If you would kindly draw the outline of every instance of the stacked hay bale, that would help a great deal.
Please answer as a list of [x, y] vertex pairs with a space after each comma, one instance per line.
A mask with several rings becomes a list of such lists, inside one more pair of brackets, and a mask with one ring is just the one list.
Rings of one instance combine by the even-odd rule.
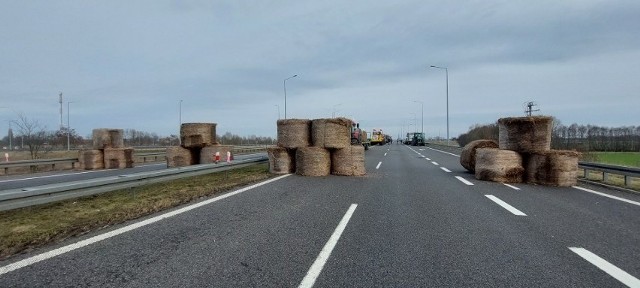
[[269, 148], [268, 151], [271, 173], [279, 174], [294, 173], [306, 176], [326, 176], [330, 174], [356, 176], [365, 174], [364, 163], [364, 150], [362, 146], [351, 146], [351, 120], [345, 118], [313, 119], [292, 119], [278, 120], [277, 124], [278, 132], [278, 147]]
[[[502, 118], [498, 120], [499, 134], [498, 149], [492, 148], [478, 148], [483, 145], [489, 147], [493, 145], [486, 140], [475, 141], [468, 144], [463, 150], [461, 157], [461, 163], [468, 171], [474, 171], [476, 179], [502, 182], [519, 183], [524, 181], [535, 184], [559, 186], [567, 186], [576, 185], [579, 153], [572, 151], [561, 151], [551, 150], [552, 118], [547, 116], [531, 116], [527, 117], [520, 117]], [[477, 149], [474, 160], [472, 155], [473, 149]], [[475, 160], [475, 165], [471, 163]]]
[[181, 145], [167, 148], [167, 167], [180, 167], [198, 164], [216, 163], [216, 152], [218, 152], [220, 157], [220, 161], [227, 161], [227, 152], [231, 152], [233, 146], [223, 145], [219, 145], [216, 139], [216, 123], [182, 123], [180, 129], [180, 133]]
[[132, 168], [134, 165], [133, 152], [133, 148], [124, 147], [124, 133], [123, 129], [118, 129], [101, 128], [97, 129], [93, 129], [92, 133], [93, 149], [79, 151], [79, 155], [80, 169], [86, 170], [105, 169], [115, 169]]
[[460, 162], [462, 166], [470, 172], [475, 173], [477, 149], [482, 148], [497, 148], [499, 147], [497, 142], [492, 140], [476, 140], [467, 144], [463, 149], [460, 156]]

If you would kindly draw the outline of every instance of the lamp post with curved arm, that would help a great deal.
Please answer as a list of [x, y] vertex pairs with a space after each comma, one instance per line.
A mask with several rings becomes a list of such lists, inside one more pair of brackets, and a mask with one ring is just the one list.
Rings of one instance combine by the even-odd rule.
[[448, 68], [446, 67], [442, 67], [431, 65], [430, 67], [432, 68], [441, 69], [445, 70], [446, 74], [446, 112], [447, 132], [447, 145], [449, 145], [449, 110], [448, 91], [449, 91], [448, 86]]
[[284, 118], [287, 119], [287, 112], [286, 89], [286, 81], [290, 79], [298, 76], [297, 74], [283, 80], [284, 92], [284, 101], [285, 99], [284, 106]]

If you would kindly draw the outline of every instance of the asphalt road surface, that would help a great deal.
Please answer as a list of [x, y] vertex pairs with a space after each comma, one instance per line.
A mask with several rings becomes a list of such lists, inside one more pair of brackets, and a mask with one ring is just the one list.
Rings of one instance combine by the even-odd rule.
[[640, 287], [640, 196], [586, 186], [587, 191], [572, 187], [559, 188], [518, 184], [508, 186], [498, 183], [478, 181], [461, 167], [456, 156], [432, 149], [393, 144], [373, 147], [366, 153], [367, 173], [366, 177], [305, 177], [290, 175], [172, 210], [167, 214], [155, 215], [24, 254], [0, 263], [0, 287], [342, 287]]

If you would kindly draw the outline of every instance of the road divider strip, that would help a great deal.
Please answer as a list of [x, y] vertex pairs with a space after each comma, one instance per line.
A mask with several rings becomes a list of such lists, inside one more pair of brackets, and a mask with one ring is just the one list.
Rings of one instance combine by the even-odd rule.
[[452, 172], [448, 169], [444, 167], [440, 167], [442, 170], [448, 173], [450, 173]]
[[455, 178], [456, 178], [460, 181], [469, 186], [473, 186], [474, 184], [460, 176], [455, 176]]
[[595, 254], [583, 248], [577, 247], [568, 247], [570, 250], [589, 262], [608, 274], [619, 281], [626, 285], [630, 287], [640, 287], [640, 280]]
[[514, 207], [505, 202], [498, 198], [492, 195], [484, 195], [488, 198], [505, 209], [517, 216], [527, 216], [527, 215]]
[[439, 165], [437, 162], [433, 161], [431, 163], [437, 166], [438, 165]]
[[517, 187], [506, 183], [503, 183], [503, 185], [504, 185], [515, 190], [519, 190], [521, 189]]
[[351, 204], [350, 208], [347, 211], [329, 239], [312, 265], [308, 271], [306, 275], [298, 287], [301, 288], [308, 288], [313, 287], [324, 266], [329, 258], [331, 254], [347, 225], [354, 212], [357, 207], [357, 204]]
[[628, 199], [611, 195], [606, 194], [601, 192], [599, 192], [589, 189], [577, 186], [572, 186], [573, 188], [581, 190], [587, 192], [595, 194], [601, 196], [606, 197], [617, 200], [625, 202], [631, 204], [635, 205], [640, 206], [640, 202], [633, 201]]
[[381, 167], [382, 162], [379, 162], [376, 167], [376, 169], [379, 169], [380, 165]]
[[274, 178], [228, 193], [200, 202], [166, 213], [105, 233], [62, 247], [34, 256], [22, 260], [5, 266], [0, 267], [0, 276], [15, 270], [26, 267], [31, 265], [66, 253], [107, 239], [148, 225], [160, 221], [189, 211], [218, 201], [276, 181], [291, 175], [290, 173], [285, 175]]

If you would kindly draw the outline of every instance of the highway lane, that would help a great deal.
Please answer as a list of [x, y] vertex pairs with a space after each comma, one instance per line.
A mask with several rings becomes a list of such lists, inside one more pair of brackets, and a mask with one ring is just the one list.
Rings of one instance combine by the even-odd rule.
[[[109, 169], [101, 170], [79, 171], [57, 171], [41, 173], [18, 175], [10, 175], [0, 177], [0, 191], [4, 190], [24, 188], [52, 184], [92, 179], [104, 177], [108, 177], [160, 170], [167, 168], [165, 161], [160, 163], [147, 163], [130, 168], [124, 169]], [[236, 155], [235, 159], [240, 160], [249, 158], [258, 155], [262, 155], [266, 156], [266, 153], [255, 153], [251, 154], [246, 154]]]
[[[478, 181], [460, 167], [457, 157], [428, 149], [399, 145], [374, 146], [367, 153], [367, 177], [329, 177], [311, 178], [292, 175], [157, 222], [28, 266], [3, 274], [2, 269], [12, 263], [72, 243], [75, 239], [0, 263], [0, 287], [69, 286], [134, 287], [169, 286], [249, 286], [294, 287], [299, 285], [308, 273], [338, 225], [353, 204], [358, 204], [314, 282], [316, 287], [414, 287], [437, 286], [459, 287], [534, 286], [625, 287], [622, 283], [568, 248], [581, 247], [608, 261], [629, 275], [632, 283], [640, 274], [638, 255], [640, 206], [570, 188], [557, 188], [516, 184], [517, 190], [502, 184]], [[485, 196], [492, 195], [523, 212], [527, 216], [517, 216]], [[474, 185], [467, 185], [454, 177], [460, 176]], [[618, 195], [637, 201], [635, 195]], [[81, 239], [90, 239], [100, 233], [93, 233]], [[124, 226], [108, 229], [115, 232]]]

